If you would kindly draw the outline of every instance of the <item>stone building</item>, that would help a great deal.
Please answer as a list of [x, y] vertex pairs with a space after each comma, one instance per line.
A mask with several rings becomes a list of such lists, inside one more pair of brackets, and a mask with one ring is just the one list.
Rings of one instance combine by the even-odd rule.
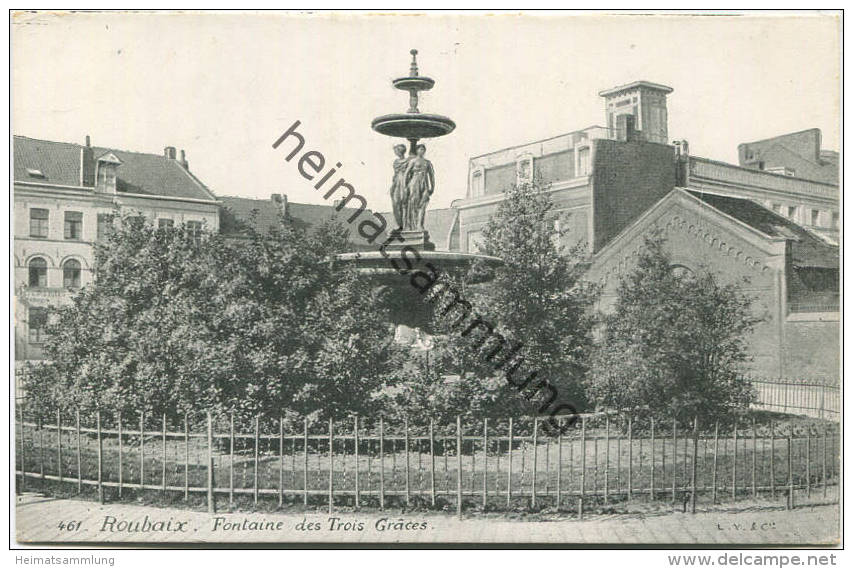
[[41, 359], [47, 307], [67, 302], [74, 292], [92, 280], [94, 243], [105, 235], [114, 215], [131, 212], [145, 216], [156, 226], [180, 224], [199, 230], [219, 231], [219, 205], [216, 197], [189, 169], [184, 150], [178, 158], [175, 147], [166, 147], [162, 155], [149, 154], [92, 146], [87, 135], [85, 145], [15, 136], [13, 140], [13, 207], [15, 323], [15, 361]]
[[452, 202], [458, 213], [452, 228], [451, 249], [476, 252], [483, 228], [512, 184], [536, 179], [550, 192], [567, 244], [585, 243], [591, 263], [588, 277], [603, 284], [602, 310], [612, 306], [619, 277], [629, 271], [646, 234], [657, 228], [665, 230], [673, 260], [682, 270], [697, 271], [706, 266], [727, 282], [749, 277], [748, 291], [758, 297], [755, 309], [768, 317], [751, 339], [754, 359], [750, 373], [768, 377], [839, 379], [839, 215], [838, 154], [820, 148], [820, 130], [814, 129], [740, 145], [738, 166], [691, 155], [687, 141], [668, 142], [666, 99], [673, 89], [644, 80], [600, 92], [605, 101], [606, 127], [594, 126], [546, 139], [491, 152], [470, 159], [466, 197]]

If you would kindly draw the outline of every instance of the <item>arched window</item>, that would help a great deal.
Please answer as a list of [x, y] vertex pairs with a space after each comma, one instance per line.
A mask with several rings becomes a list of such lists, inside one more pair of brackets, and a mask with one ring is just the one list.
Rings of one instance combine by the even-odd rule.
[[74, 259], [68, 259], [63, 265], [63, 287], [68, 288], [79, 288], [81, 283], [81, 266], [80, 262]]
[[675, 264], [670, 267], [670, 269], [673, 275], [679, 278], [684, 278], [688, 279], [694, 277], [694, 272], [689, 268], [683, 265]]
[[32, 287], [47, 287], [47, 263], [45, 259], [41, 257], [34, 257], [29, 262], [28, 268], [29, 270], [28, 284]]

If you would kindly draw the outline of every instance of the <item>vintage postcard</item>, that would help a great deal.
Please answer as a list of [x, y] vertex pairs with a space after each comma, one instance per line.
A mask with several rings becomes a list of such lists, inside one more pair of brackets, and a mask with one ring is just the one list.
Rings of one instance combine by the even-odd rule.
[[[14, 547], [150, 545], [539, 545], [596, 547], [838, 547], [841, 542], [841, 110], [841, 12], [646, 13], [69, 12], [11, 11], [12, 315], [14, 334], [12, 513]], [[788, 564], [834, 565], [834, 552], [810, 551]], [[762, 564], [716, 553], [700, 564]], [[86, 564], [106, 564], [96, 551]]]

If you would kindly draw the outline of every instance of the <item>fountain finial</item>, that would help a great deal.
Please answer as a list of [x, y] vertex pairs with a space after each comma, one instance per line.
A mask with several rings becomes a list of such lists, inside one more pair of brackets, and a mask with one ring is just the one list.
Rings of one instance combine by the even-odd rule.
[[412, 60], [410, 68], [410, 77], [418, 77], [418, 68], [416, 58], [418, 51], [417, 49], [410, 49], [410, 53], [412, 56]]

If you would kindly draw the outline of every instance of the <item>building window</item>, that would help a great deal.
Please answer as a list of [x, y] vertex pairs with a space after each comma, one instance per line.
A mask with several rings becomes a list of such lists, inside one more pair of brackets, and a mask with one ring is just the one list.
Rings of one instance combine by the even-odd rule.
[[484, 177], [482, 169], [477, 169], [472, 172], [471, 177], [471, 197], [474, 198], [482, 196], [484, 192]]
[[28, 268], [28, 282], [30, 287], [39, 287], [44, 288], [48, 286], [47, 279], [47, 263], [43, 257], [36, 257], [30, 260]]
[[831, 219], [832, 219], [831, 226], [832, 228], [837, 229], [838, 229], [840, 225], [839, 221], [840, 221], [838, 212], [832, 212]]
[[202, 229], [202, 222], [198, 221], [187, 221], [186, 224], [187, 234], [195, 238], [199, 237], [201, 233]]
[[778, 203], [774, 203], [773, 205], [772, 203], [772, 210], [776, 213], [781, 215], [782, 213], [782, 205]]
[[528, 155], [518, 158], [516, 164], [516, 172], [517, 176], [516, 183], [519, 185], [532, 182], [533, 178], [533, 157]]
[[787, 217], [793, 220], [796, 216], [797, 211], [797, 207], [795, 206], [788, 206], [787, 209]]
[[49, 210], [38, 208], [30, 208], [30, 236], [35, 237], [44, 238], [48, 237], [49, 215]]
[[670, 268], [671, 272], [676, 278], [681, 279], [689, 279], [694, 277], [694, 272], [690, 268], [683, 265], [677, 264], [673, 264]]
[[586, 176], [590, 174], [590, 147], [585, 147], [578, 150], [578, 159], [577, 176]]
[[97, 240], [100, 241], [106, 240], [112, 228], [114, 216], [113, 214], [99, 213], [97, 216]]
[[68, 240], [80, 240], [82, 237], [82, 222], [83, 216], [81, 212], [67, 211], [65, 213], [64, 238]]
[[819, 210], [811, 210], [811, 225], [814, 226], [818, 226], [819, 224], [820, 213]]
[[158, 228], [161, 229], [169, 229], [173, 228], [174, 224], [174, 220], [167, 218], [161, 218], [159, 219], [158, 220]]
[[80, 262], [74, 259], [68, 259], [63, 265], [63, 287], [68, 288], [79, 288], [81, 285], [81, 266]]
[[482, 251], [483, 241], [483, 236], [482, 231], [469, 231], [467, 235], [468, 237], [467, 249], [469, 253], [478, 253]]
[[46, 329], [48, 319], [47, 316], [47, 309], [43, 308], [33, 307], [29, 309], [28, 330], [28, 338], [30, 343], [37, 344], [43, 343], [47, 338]]

